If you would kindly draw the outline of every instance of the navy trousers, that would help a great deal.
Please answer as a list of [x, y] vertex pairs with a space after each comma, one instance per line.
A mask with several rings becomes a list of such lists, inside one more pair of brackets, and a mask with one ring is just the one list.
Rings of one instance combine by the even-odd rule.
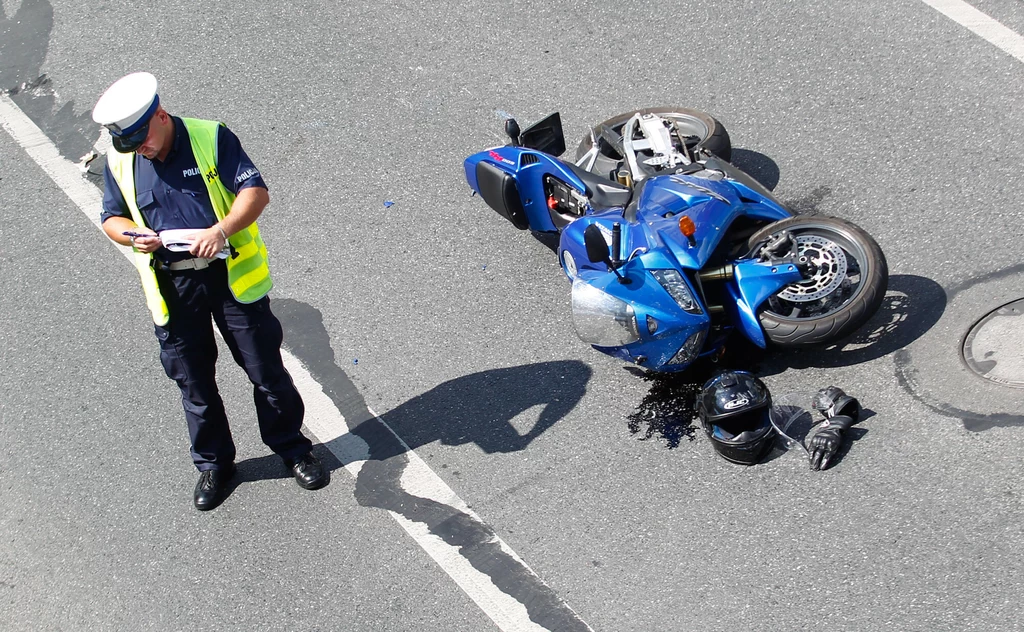
[[261, 438], [268, 447], [287, 461], [303, 456], [312, 448], [311, 442], [300, 431], [304, 415], [303, 402], [283, 364], [280, 351], [283, 335], [281, 324], [271, 311], [268, 296], [252, 304], [241, 304], [233, 297], [227, 282], [226, 264], [219, 259], [203, 270], [157, 271], [157, 279], [171, 316], [168, 325], [154, 327], [161, 348], [160, 358], [166, 373], [180, 387], [191, 443], [191, 454], [198, 471], [226, 468], [234, 461], [236, 453], [223, 403], [216, 382], [216, 364], [218, 353], [212, 325], [216, 323], [236, 363], [243, 368], [252, 384]]

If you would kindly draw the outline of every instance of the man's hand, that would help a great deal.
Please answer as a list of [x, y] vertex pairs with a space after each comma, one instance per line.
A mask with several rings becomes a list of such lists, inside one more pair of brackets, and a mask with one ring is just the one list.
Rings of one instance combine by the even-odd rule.
[[[144, 226], [138, 226], [129, 217], [113, 216], [108, 218], [103, 222], [102, 229], [111, 240], [123, 246], [133, 247], [140, 252], [151, 253], [162, 246], [162, 242], [154, 230]], [[127, 235], [124, 233], [135, 233], [142, 236], [135, 237]]]
[[217, 254], [223, 250], [227, 242], [224, 233], [216, 226], [214, 226], [191, 235], [195, 241], [192, 247], [189, 251], [193, 256], [210, 259], [214, 258]]
[[132, 231], [143, 235], [131, 238], [132, 244], [137, 250], [143, 253], [152, 253], [162, 246], [162, 242], [157, 234], [151, 229], [144, 227], [138, 227]]

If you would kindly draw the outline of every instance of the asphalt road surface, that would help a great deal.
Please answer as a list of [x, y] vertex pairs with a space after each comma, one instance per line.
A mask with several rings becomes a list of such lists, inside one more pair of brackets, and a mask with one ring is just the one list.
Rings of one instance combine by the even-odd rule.
[[[93, 2], [2, 0], [0, 25], [0, 383], [0, 629], [5, 630], [809, 630], [1024, 630], [1022, 501], [1024, 393], [972, 375], [959, 355], [969, 325], [1023, 294], [1021, 169], [1024, 158], [1024, 4], [1010, 0], [857, 2], [463, 2]], [[836, 467], [815, 473], [794, 449], [750, 469], [729, 465], [685, 419], [685, 383], [651, 381], [577, 340], [570, 319], [568, 286], [550, 249], [469, 196], [461, 165], [466, 155], [503, 142], [502, 119], [510, 113], [526, 124], [558, 109], [571, 146], [591, 123], [636, 107], [676, 104], [712, 112], [732, 134], [735, 160], [797, 211], [849, 218], [875, 236], [889, 260], [889, 293], [878, 315], [852, 339], [832, 349], [734, 359], [763, 377], [777, 398], [837, 384], [860, 399], [870, 414], [850, 434]], [[75, 163], [104, 141], [89, 112], [101, 92], [118, 77], [138, 69], [154, 72], [170, 113], [223, 120], [237, 133], [269, 184], [272, 202], [261, 220], [276, 281], [272, 301], [286, 328], [286, 355], [311, 406], [309, 429], [334, 476], [329, 488], [301, 491], [258, 438], [249, 384], [229, 359], [221, 362], [220, 379], [239, 449], [239, 478], [223, 506], [202, 515], [190, 504], [194, 478], [177, 391], [163, 370], [133, 266], [97, 229], [100, 159], [81, 172]], [[1018, 358], [1024, 350], [1019, 331], [999, 351]]]

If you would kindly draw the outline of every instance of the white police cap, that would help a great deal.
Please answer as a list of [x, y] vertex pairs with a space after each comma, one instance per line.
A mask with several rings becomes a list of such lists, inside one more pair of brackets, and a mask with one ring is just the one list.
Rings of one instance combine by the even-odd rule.
[[157, 90], [158, 84], [155, 76], [147, 72], [136, 72], [123, 77], [110, 86], [103, 94], [95, 105], [92, 114], [94, 121], [106, 127], [110, 131], [115, 148], [119, 151], [132, 151], [145, 139], [129, 139], [146, 126], [159, 105]]

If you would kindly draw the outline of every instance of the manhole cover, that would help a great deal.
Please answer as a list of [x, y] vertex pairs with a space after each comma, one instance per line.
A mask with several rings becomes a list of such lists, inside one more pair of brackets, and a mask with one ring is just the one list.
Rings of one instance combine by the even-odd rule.
[[996, 309], [985, 316], [970, 329], [964, 341], [962, 352], [963, 359], [971, 370], [983, 378], [1006, 386], [1024, 389], [1024, 299], [1019, 299]]

